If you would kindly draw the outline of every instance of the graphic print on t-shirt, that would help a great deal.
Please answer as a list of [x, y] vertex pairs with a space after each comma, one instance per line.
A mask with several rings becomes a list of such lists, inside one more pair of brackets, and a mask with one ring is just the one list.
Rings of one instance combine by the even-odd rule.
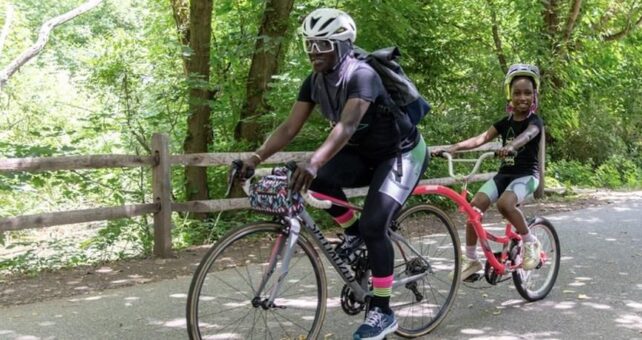
[[[506, 134], [505, 143], [502, 145], [505, 146], [511, 144], [514, 139], [516, 138], [516, 134], [512, 126], [509, 126], [508, 130]], [[506, 156], [502, 161], [502, 166], [507, 165], [505, 166], [510, 166], [514, 165], [514, 156]], [[516, 151], [518, 154], [521, 150], [523, 147]]]

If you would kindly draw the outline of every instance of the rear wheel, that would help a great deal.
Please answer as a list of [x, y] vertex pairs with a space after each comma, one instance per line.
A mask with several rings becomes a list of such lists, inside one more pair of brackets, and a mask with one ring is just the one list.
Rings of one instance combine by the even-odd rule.
[[541, 245], [542, 262], [535, 269], [528, 271], [521, 269], [514, 271], [512, 275], [515, 286], [520, 295], [528, 301], [535, 301], [545, 298], [554, 286], [559, 270], [561, 256], [559, 239], [555, 229], [549, 221], [543, 218], [535, 218], [529, 226], [530, 232], [537, 238]]
[[[190, 339], [250, 339], [258, 335], [270, 339], [297, 339], [301, 338], [314, 339], [318, 337], [325, 315], [327, 295], [326, 280], [322, 263], [312, 245], [301, 234], [294, 248], [293, 256], [288, 266], [289, 271], [282, 283], [273, 305], [266, 304], [267, 299], [272, 289], [276, 284], [283, 265], [283, 249], [287, 235], [284, 225], [274, 223], [260, 223], [247, 226], [229, 233], [208, 251], [197, 268], [190, 286], [187, 303], [187, 327]], [[260, 290], [261, 282], [267, 278], [264, 288]], [[277, 260], [271, 262], [271, 257]]]
[[395, 256], [395, 263], [394, 274], [396, 282], [415, 275], [423, 275], [421, 278], [393, 289], [390, 305], [399, 323], [399, 327], [396, 333], [405, 337], [416, 337], [424, 335], [436, 328], [444, 319], [455, 300], [460, 281], [459, 259], [461, 254], [458, 234], [448, 216], [439, 208], [426, 204], [420, 204], [403, 210], [393, 225], [393, 229], [403, 237], [417, 253], [413, 252], [410, 247], [399, 240], [394, 240]]

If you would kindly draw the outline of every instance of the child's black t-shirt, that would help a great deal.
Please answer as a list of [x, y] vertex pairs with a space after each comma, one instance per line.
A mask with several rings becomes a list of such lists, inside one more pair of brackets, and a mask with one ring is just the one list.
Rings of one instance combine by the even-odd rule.
[[515, 121], [512, 116], [508, 116], [494, 123], [493, 125], [500, 135], [502, 139], [502, 145], [505, 146], [526, 130], [529, 125], [536, 125], [539, 129], [539, 133], [525, 145], [518, 150], [513, 162], [511, 162], [505, 159], [500, 166], [499, 173], [503, 174], [524, 175], [532, 175], [539, 179], [539, 162], [538, 158], [540, 137], [543, 126], [543, 120], [536, 114], [530, 114], [527, 118], [521, 121]]

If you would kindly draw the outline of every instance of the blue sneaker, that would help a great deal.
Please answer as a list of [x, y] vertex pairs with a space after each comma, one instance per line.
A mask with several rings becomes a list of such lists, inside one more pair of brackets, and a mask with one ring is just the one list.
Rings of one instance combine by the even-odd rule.
[[396, 331], [398, 327], [398, 323], [393, 314], [385, 314], [377, 307], [375, 307], [368, 312], [365, 322], [361, 325], [353, 335], [353, 340], [379, 340], [384, 339], [387, 335]]

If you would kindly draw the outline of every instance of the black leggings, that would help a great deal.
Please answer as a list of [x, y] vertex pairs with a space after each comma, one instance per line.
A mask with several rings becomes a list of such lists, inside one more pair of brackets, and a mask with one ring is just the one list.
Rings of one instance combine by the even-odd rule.
[[[394, 250], [386, 231], [392, 219], [398, 212], [407, 196], [403, 197], [401, 202], [381, 190], [386, 181], [390, 181], [394, 178], [393, 169], [396, 165], [397, 157], [377, 162], [368, 161], [350, 149], [345, 148], [319, 170], [317, 176], [311, 185], [310, 189], [339, 199], [347, 200], [342, 188], [351, 188], [369, 186], [364, 206], [359, 223], [359, 230], [368, 250], [369, 263], [372, 271], [372, 275], [376, 277], [386, 277], [393, 274], [394, 256]], [[413, 171], [411, 166], [403, 165], [403, 176], [412, 176], [412, 188], [416, 185], [428, 165], [428, 158], [425, 153], [422, 160], [417, 158], [416, 162], [422, 162], [420, 172]], [[331, 216], [336, 217], [344, 214], [349, 210], [346, 208], [334, 206], [327, 210]]]

